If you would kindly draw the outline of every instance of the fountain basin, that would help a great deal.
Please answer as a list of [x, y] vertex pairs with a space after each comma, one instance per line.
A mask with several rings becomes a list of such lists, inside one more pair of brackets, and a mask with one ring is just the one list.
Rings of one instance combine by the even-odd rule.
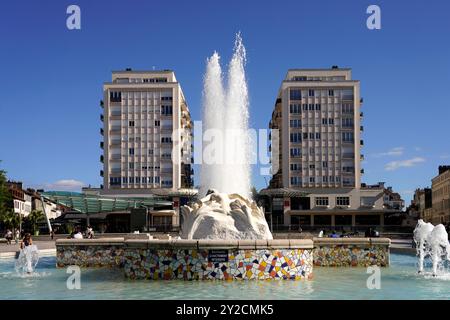
[[332, 267], [360, 267], [372, 265], [389, 266], [389, 254], [390, 238], [354, 238], [342, 239], [322, 238], [295, 240], [282, 239], [270, 240], [153, 240], [117, 238], [105, 239], [88, 240], [62, 239], [56, 241], [57, 253], [57, 267], [64, 267], [68, 266], [122, 268], [126, 277], [136, 279], [170, 280], [174, 279], [191, 280], [229, 280], [308, 279], [312, 277], [313, 266]]

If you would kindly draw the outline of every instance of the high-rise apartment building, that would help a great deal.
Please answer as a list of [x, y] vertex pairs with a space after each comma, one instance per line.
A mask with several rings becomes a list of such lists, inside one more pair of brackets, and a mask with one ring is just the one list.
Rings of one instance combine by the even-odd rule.
[[290, 69], [279, 90], [269, 126], [272, 130], [271, 138], [272, 178], [268, 187], [259, 193], [266, 199], [266, 211], [273, 225], [323, 227], [348, 226], [356, 227], [379, 226], [384, 224], [389, 214], [403, 210], [403, 200], [391, 190], [384, 187], [384, 182], [369, 186], [360, 182], [363, 171], [361, 167], [363, 141], [360, 136], [363, 129], [361, 122], [363, 114], [360, 110], [362, 99], [360, 95], [360, 81], [352, 79], [351, 70], [334, 67], [330, 69]]
[[128, 69], [124, 71], [112, 71], [112, 81], [104, 84], [103, 114], [100, 116], [104, 126], [100, 130], [104, 140], [100, 143], [103, 153], [100, 159], [103, 164], [103, 169], [100, 173], [103, 177], [103, 194], [144, 194], [156, 189], [169, 189], [176, 190], [193, 187], [192, 150], [192, 122], [188, 106], [180, 85], [175, 76], [174, 72], [169, 70], [159, 71], [134, 71]]
[[318, 69], [293, 69], [288, 71], [279, 91], [270, 125], [271, 129], [280, 129], [280, 134], [278, 159], [272, 159], [272, 163], [278, 160], [280, 170], [276, 172], [272, 181], [272, 187], [329, 188], [343, 187], [348, 188], [359, 188], [362, 169], [360, 163], [361, 156], [360, 149], [363, 144], [359, 133], [364, 129], [360, 124], [361, 117], [360, 108], [361, 102], [359, 81], [351, 79], [351, 69], [343, 69], [334, 68], [326, 70]]

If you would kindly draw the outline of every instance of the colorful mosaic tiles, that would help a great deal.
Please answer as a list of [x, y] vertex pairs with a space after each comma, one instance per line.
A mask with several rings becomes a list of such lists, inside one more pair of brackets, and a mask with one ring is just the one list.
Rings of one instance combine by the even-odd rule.
[[187, 250], [179, 249], [164, 250], [148, 249], [127, 249], [124, 256], [124, 267], [126, 276], [133, 279], [160, 279], [169, 280], [173, 279], [194, 280], [245, 280], [256, 279], [260, 280], [279, 279], [287, 279], [296, 280], [308, 278], [312, 275], [312, 254], [310, 249], [282, 249], [242, 250], [232, 249], [228, 250], [228, 261], [220, 262], [214, 262], [209, 259], [210, 249], [191, 249]]
[[314, 240], [299, 240], [237, 241], [181, 240], [128, 240], [120, 239], [76, 240], [57, 240], [57, 267], [73, 265], [84, 267], [117, 267], [124, 268], [125, 275], [132, 279], [160, 279], [207, 280], [291, 279], [295, 280], [312, 278], [313, 266], [332, 267], [366, 267], [372, 265], [389, 266], [389, 239], [348, 238], [342, 239], [315, 238]]
[[87, 245], [83, 246], [77, 245], [72, 246], [57, 246], [57, 266], [62, 267], [70, 265], [77, 265], [81, 267], [121, 267], [123, 264], [123, 258], [124, 250], [123, 245]]
[[389, 265], [389, 251], [388, 246], [375, 245], [369, 246], [365, 246], [350, 244], [344, 244], [340, 245], [331, 245], [315, 246], [313, 255], [314, 255], [314, 266], [333, 267], [343, 267], [347, 266], [358, 267], [365, 267], [373, 265], [384, 267]]

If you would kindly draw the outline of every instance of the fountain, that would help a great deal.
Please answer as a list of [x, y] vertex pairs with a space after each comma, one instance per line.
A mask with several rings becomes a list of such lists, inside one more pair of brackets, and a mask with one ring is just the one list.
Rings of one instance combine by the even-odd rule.
[[29, 245], [21, 249], [18, 257], [15, 263], [15, 269], [17, 273], [25, 274], [25, 273], [29, 274], [33, 273], [39, 259], [39, 252], [36, 246], [37, 245]]
[[233, 55], [228, 68], [228, 81], [226, 91], [224, 86], [219, 54], [216, 52], [208, 59], [204, 79], [203, 102], [203, 135], [212, 142], [204, 148], [204, 157], [201, 170], [201, 186], [200, 193], [208, 195], [190, 206], [183, 206], [180, 211], [183, 217], [182, 232], [182, 239], [220, 239], [224, 240], [245, 239], [255, 240], [272, 239], [272, 235], [265, 219], [263, 210], [257, 206], [255, 202], [249, 199], [250, 195], [250, 145], [251, 141], [248, 131], [249, 106], [247, 86], [244, 67], [246, 59], [246, 52], [239, 32], [236, 37]]
[[441, 224], [434, 226], [430, 223], [426, 223], [421, 219], [420, 219], [414, 231], [414, 240], [416, 244], [417, 252], [419, 259], [419, 268], [418, 272], [422, 273], [424, 269], [424, 261], [427, 256], [431, 256], [433, 276], [437, 276], [438, 267], [446, 260], [450, 261], [450, 244], [448, 240], [448, 234], [444, 226]]

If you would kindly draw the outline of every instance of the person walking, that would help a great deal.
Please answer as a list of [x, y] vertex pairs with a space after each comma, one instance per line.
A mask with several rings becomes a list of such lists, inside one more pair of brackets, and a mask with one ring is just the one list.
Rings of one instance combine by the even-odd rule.
[[7, 239], [7, 244], [10, 245], [11, 245], [11, 242], [13, 238], [13, 234], [11, 230], [9, 229], [7, 229], [5, 236], [6, 241]]

